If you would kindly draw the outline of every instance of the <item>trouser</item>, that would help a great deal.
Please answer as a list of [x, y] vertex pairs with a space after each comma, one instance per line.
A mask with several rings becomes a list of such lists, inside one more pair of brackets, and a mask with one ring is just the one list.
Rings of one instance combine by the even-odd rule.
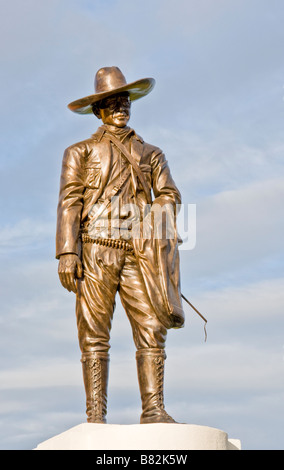
[[98, 351], [108, 351], [110, 347], [110, 334], [115, 304], [115, 296], [118, 291], [120, 298], [131, 325], [135, 345], [138, 350], [148, 348], [164, 349], [167, 334], [167, 330], [156, 317], [150, 304], [136, 259], [133, 253], [122, 250], [89, 243], [83, 244], [82, 257], [84, 272], [84, 277], [77, 282], [77, 293], [76, 310], [79, 344], [83, 354]]
[[173, 423], [174, 421], [164, 409], [163, 386], [165, 352], [164, 352], [167, 330], [155, 316], [147, 296], [141, 275], [134, 254], [123, 250], [89, 243], [85, 243], [83, 247], [83, 259], [84, 277], [78, 280], [76, 309], [79, 343], [82, 353], [83, 374], [86, 394], [86, 405], [87, 421], [91, 423], [105, 423], [107, 411], [107, 392], [110, 339], [111, 326], [115, 304], [115, 296], [118, 291], [132, 328], [134, 342], [137, 349], [136, 355], [138, 376], [142, 405], [141, 423], [151, 423], [156, 422]]

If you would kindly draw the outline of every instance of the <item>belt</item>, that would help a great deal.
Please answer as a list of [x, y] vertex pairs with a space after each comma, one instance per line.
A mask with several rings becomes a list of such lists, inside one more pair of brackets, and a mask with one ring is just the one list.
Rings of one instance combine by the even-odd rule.
[[81, 237], [83, 243], [91, 243], [109, 247], [117, 249], [121, 249], [125, 251], [129, 252], [132, 254], [134, 254], [133, 246], [129, 243], [124, 240], [113, 239], [93, 238], [86, 234], [82, 233]]

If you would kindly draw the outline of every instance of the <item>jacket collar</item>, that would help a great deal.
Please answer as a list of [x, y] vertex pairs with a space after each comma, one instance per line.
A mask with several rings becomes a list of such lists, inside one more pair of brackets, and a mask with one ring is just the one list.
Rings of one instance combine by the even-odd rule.
[[[107, 130], [107, 128], [103, 125], [104, 126], [100, 126], [97, 130], [92, 136], [94, 138], [99, 142], [100, 142], [103, 136]], [[137, 134], [136, 133], [134, 129], [129, 128], [129, 131], [132, 132], [133, 136], [139, 141], [142, 143], [144, 143], [144, 140]]]

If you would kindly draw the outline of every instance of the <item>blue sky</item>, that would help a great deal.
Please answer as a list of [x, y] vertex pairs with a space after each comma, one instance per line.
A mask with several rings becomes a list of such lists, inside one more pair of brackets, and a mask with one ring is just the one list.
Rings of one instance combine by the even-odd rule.
[[[75, 115], [66, 108], [69, 102], [92, 93], [95, 72], [102, 66], [118, 65], [129, 81], [150, 76], [157, 80], [152, 94], [133, 104], [130, 124], [145, 140], [162, 148], [166, 154], [175, 180], [182, 193], [184, 204], [196, 204], [197, 232], [195, 249], [181, 251], [182, 290], [208, 319], [208, 340], [204, 344], [203, 323], [188, 308], [185, 329], [169, 332], [167, 347], [166, 380], [166, 408], [178, 421], [216, 427], [241, 440], [244, 449], [283, 449], [284, 369], [283, 308], [284, 304], [283, 251], [284, 141], [283, 137], [284, 89], [283, 41], [284, 8], [282, 0], [153, 0], [135, 1], [59, 0], [39, 1], [1, 0], [1, 40], [1, 211], [0, 242], [1, 262], [0, 448], [5, 449], [32, 449], [40, 442], [85, 421], [85, 405], [74, 309], [74, 295], [62, 289], [57, 276], [57, 262], [54, 258], [56, 213], [62, 155], [66, 147], [91, 135], [99, 124], [95, 117]], [[140, 403], [135, 365], [135, 352], [128, 323], [118, 299], [112, 338], [108, 422], [125, 424], [138, 423]]]

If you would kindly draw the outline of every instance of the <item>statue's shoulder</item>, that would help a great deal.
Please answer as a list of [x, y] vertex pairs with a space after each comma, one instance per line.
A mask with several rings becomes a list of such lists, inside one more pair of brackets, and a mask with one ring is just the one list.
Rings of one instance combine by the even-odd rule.
[[83, 152], [88, 144], [88, 140], [90, 139], [85, 139], [87, 140], [84, 140], [74, 143], [70, 145], [65, 149], [65, 153], [78, 152]]
[[163, 151], [157, 146], [144, 141], [143, 146], [144, 144], [144, 154], [149, 155], [154, 155], [163, 154]]
[[160, 148], [154, 145], [149, 143], [143, 139], [140, 135], [135, 132], [135, 139], [141, 143], [142, 145], [143, 143], [144, 152], [142, 153], [147, 154], [158, 153], [162, 152]]
[[65, 155], [76, 154], [79, 156], [84, 158], [87, 157], [95, 146], [98, 145], [101, 140], [101, 132], [98, 131], [88, 138], [78, 142], [72, 144], [65, 149]]

